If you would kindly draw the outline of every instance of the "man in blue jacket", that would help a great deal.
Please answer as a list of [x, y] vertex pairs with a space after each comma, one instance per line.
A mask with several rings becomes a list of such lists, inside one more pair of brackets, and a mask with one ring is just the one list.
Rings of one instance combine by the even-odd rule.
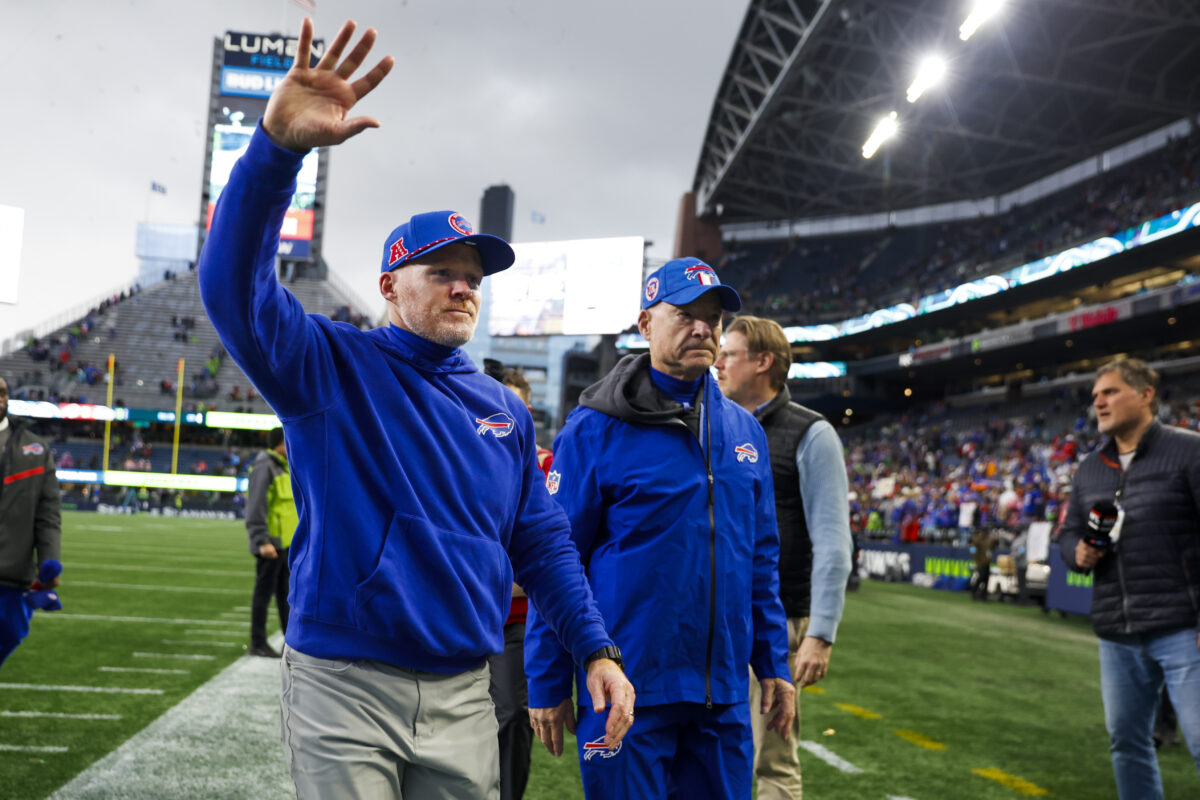
[[497, 723], [488, 693], [487, 656], [501, 651], [511, 584], [519, 582], [587, 673], [587, 691], [598, 714], [612, 700], [603, 736], [615, 748], [632, 722], [634, 696], [589, 590], [562, 511], [551, 501], [538, 468], [532, 418], [514, 394], [484, 374], [458, 349], [474, 334], [483, 276], [510, 267], [514, 255], [503, 239], [475, 234], [462, 215], [446, 211], [418, 215], [395, 229], [385, 242], [379, 287], [387, 302], [389, 326], [368, 332], [305, 312], [274, 275], [279, 232], [304, 154], [313, 147], [336, 145], [379, 122], [346, 114], [388, 74], [391, 57], [351, 83], [375, 41], [370, 28], [343, 60], [355, 24], [346, 22], [316, 66], [310, 64], [312, 23], [304, 20], [294, 65], [272, 95], [264, 118], [219, 199], [198, 271], [203, 302], [224, 345], [283, 421], [300, 519], [290, 550], [292, 580], [283, 667], [282, 726], [289, 766], [300, 798], [423, 797], [498, 798]]
[[588, 798], [750, 798], [753, 751], [748, 702], [748, 663], [763, 684], [763, 711], [777, 710], [769, 726], [786, 738], [794, 713], [794, 689], [788, 678], [786, 617], [777, 592], [779, 543], [771, 468], [765, 432], [751, 414], [723, 397], [710, 373], [720, 341], [722, 312], [740, 309], [740, 299], [702, 260], [689, 258], [673, 260], [646, 279], [637, 326], [649, 343], [649, 354], [624, 358], [607, 377], [587, 389], [555, 442], [555, 463], [546, 485], [565, 510], [599, 605], [638, 685], [638, 723], [618, 748], [607, 744], [601, 716], [572, 706], [572, 678], [583, 681], [538, 607], [530, 611], [526, 641], [526, 666], [534, 731], [554, 756], [562, 753], [563, 725], [577, 734], [584, 791]]

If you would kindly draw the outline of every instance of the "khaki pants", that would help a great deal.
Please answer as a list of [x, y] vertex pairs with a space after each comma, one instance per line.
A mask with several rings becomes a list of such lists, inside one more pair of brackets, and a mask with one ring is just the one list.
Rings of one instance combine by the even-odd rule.
[[[800, 739], [800, 690], [796, 691], [796, 713], [789, 740], [785, 742], [775, 731], [766, 731], [767, 718], [760, 713], [762, 694], [760, 685], [751, 671], [750, 684], [750, 710], [755, 752], [754, 760], [758, 800], [798, 800], [803, 796], [798, 748]], [[800, 644], [808, 628], [809, 618], [788, 618], [789, 669], [794, 675]]]
[[401, 800], [499, 800], [499, 772], [496, 716], [489, 695], [489, 672], [487, 664], [459, 674], [444, 675], [408, 670], [372, 661], [355, 662], [315, 658], [285, 646], [282, 667], [282, 731], [285, 753], [299, 800]]

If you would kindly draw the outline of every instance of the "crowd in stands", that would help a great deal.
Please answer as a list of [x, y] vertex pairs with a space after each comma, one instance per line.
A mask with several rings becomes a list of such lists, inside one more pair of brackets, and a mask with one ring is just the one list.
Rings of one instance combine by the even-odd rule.
[[[989, 274], [995, 274], [1168, 213], [1200, 198], [1200, 133], [1193, 132], [1141, 158], [1039, 200], [997, 216], [906, 230], [895, 229], [819, 239], [792, 238], [765, 249], [732, 242], [720, 268], [726, 281], [737, 285], [749, 313], [769, 316], [786, 325], [838, 321], [936, 293]], [[788, 277], [794, 273], [800, 277], [794, 286]]]
[[[965, 543], [971, 530], [982, 528], [1014, 532], [1039, 519], [1058, 523], [1077, 464], [1102, 441], [1090, 416], [1090, 398], [1086, 387], [1073, 391], [1064, 390], [1047, 399], [1043, 409], [1027, 416], [1010, 416], [998, 410], [980, 425], [977, 415], [968, 415], [966, 425], [942, 402], [924, 412], [863, 429], [847, 429], [843, 434], [851, 498], [851, 521], [857, 536], [901, 542], [933, 541]], [[1158, 418], [1165, 424], [1200, 430], [1200, 397], [1191, 392], [1177, 392], [1182, 399], [1171, 401], [1170, 390], [1165, 388]]]
[[365, 315], [360, 313], [354, 312], [349, 305], [344, 305], [339, 307], [331, 317], [333, 321], [345, 322], [350, 324], [361, 330], [367, 330], [375, 327], [371, 320]]

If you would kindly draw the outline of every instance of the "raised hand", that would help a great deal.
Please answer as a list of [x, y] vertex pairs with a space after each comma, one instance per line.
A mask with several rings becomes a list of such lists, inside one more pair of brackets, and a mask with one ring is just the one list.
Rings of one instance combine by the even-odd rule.
[[369, 128], [380, 127], [379, 120], [368, 116], [345, 118], [352, 107], [379, 84], [392, 68], [395, 59], [387, 55], [369, 72], [351, 83], [350, 77], [363, 63], [373, 46], [377, 35], [373, 28], [368, 28], [350, 54], [338, 63], [357, 26], [353, 20], [346, 21], [316, 66], [309, 67], [313, 28], [312, 20], [306, 17], [302, 24], [294, 64], [270, 96], [263, 122], [264, 131], [277, 145], [298, 152], [305, 152], [314, 147], [337, 145]]

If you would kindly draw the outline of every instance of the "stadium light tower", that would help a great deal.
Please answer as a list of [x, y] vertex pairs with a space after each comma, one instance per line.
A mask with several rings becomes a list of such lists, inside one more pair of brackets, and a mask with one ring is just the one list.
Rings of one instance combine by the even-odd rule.
[[959, 36], [962, 41], [968, 41], [981, 25], [998, 14], [1004, 3], [1004, 0], [974, 0], [971, 11], [960, 27]]
[[883, 142], [895, 135], [899, 128], [897, 111], [893, 111], [880, 120], [862, 148], [862, 154], [864, 158], [871, 159]]
[[921, 61], [916, 77], [908, 88], [906, 96], [909, 103], [915, 103], [923, 94], [926, 90], [941, 83], [947, 73], [947, 65], [944, 59], [937, 55], [929, 55]]

